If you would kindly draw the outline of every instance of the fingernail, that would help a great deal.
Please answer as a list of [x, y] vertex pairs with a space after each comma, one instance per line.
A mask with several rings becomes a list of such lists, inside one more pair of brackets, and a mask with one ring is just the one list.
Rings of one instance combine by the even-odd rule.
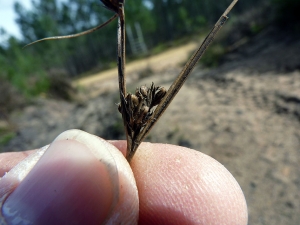
[[107, 149], [107, 143], [97, 137], [78, 130], [72, 130], [64, 133], [57, 137], [34, 167], [13, 192], [9, 196], [4, 203], [2, 207], [2, 212], [7, 224], [97, 224], [102, 223], [106, 220], [117, 201], [118, 197], [118, 176], [114, 160]]

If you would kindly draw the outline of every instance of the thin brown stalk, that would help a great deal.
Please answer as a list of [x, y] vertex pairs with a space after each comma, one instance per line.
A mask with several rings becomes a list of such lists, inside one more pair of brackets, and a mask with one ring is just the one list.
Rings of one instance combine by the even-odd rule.
[[143, 128], [129, 148], [128, 150], [127, 157], [128, 161], [130, 161], [135, 153], [138, 147], [143, 140], [170, 104], [194, 68], [196, 64], [202, 56], [218, 32], [227, 20], [228, 19], [227, 15], [231, 10], [238, 0], [234, 0], [225, 11], [216, 23], [201, 45], [196, 51], [193, 55], [188, 61], [179, 75], [173, 83], [169, 89], [164, 97], [158, 105], [149, 121]]
[[123, 2], [119, 2], [118, 19], [118, 36], [117, 40], [118, 44], [118, 57], [117, 55], [118, 71], [119, 91], [121, 103], [121, 109], [120, 109], [124, 126], [127, 142], [127, 146], [131, 146], [132, 140], [132, 138], [130, 134], [129, 136], [127, 125], [128, 127], [128, 120], [129, 120], [125, 107], [125, 97], [127, 96], [126, 87], [126, 80], [125, 61], [126, 57], [125, 56], [125, 19], [124, 6]]
[[23, 48], [25, 48], [31, 45], [35, 44], [39, 42], [50, 40], [65, 39], [73, 38], [88, 34], [93, 32], [102, 28], [111, 22], [115, 19], [116, 19], [118, 15], [116, 14], [113, 16], [108, 20], [104, 23], [96, 27], [86, 31], [81, 32], [76, 34], [72, 34], [63, 36], [57, 36], [45, 38], [35, 41], [24, 46]]

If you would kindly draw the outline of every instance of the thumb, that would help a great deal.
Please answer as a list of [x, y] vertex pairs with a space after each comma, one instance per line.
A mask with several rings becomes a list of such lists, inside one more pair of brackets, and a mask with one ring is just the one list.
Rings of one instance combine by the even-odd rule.
[[138, 215], [138, 198], [136, 184], [131, 170], [129, 165], [121, 152], [104, 140], [79, 130], [70, 130], [59, 135], [49, 147], [38, 151], [21, 162], [5, 175], [0, 181], [0, 198], [1, 214], [0, 223], [9, 224], [100, 224], [104, 223], [109, 224], [121, 223], [136, 224]]

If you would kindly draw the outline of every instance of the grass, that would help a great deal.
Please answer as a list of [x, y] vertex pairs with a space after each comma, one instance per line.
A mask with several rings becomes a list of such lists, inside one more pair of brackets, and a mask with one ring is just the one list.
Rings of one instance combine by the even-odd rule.
[[1, 134], [0, 132], [0, 147], [7, 144], [10, 140], [14, 138], [16, 135], [14, 132], [11, 131], [9, 132]]
[[200, 61], [201, 64], [207, 67], [216, 67], [219, 65], [221, 57], [226, 53], [226, 51], [225, 47], [221, 44], [213, 44], [208, 48], [203, 56]]
[[3, 146], [7, 144], [10, 140], [16, 136], [16, 133], [12, 130], [14, 129], [10, 126], [9, 122], [8, 124], [5, 120], [0, 120], [0, 150], [2, 145]]

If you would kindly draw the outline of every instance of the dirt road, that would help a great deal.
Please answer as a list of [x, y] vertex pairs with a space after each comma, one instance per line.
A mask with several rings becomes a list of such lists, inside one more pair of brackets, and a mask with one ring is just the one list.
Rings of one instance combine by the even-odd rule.
[[[198, 47], [199, 43], [191, 42], [185, 45], [173, 48], [162, 53], [142, 59], [131, 62], [126, 64], [126, 73], [128, 77], [129, 81], [127, 82], [133, 82], [129, 79], [135, 79], [133, 76], [138, 73], [146, 71], [150, 71], [157, 74], [169, 68], [174, 68], [185, 62], [190, 53]], [[118, 86], [111, 86], [104, 88], [103, 87], [99, 88], [99, 84], [107, 80], [111, 79], [115, 85], [117, 82], [117, 69], [113, 68], [93, 75], [76, 80], [73, 82], [73, 86], [88, 87], [89, 91], [89, 96], [92, 97], [99, 95], [101, 93], [108, 91], [107, 89], [116, 87]]]

